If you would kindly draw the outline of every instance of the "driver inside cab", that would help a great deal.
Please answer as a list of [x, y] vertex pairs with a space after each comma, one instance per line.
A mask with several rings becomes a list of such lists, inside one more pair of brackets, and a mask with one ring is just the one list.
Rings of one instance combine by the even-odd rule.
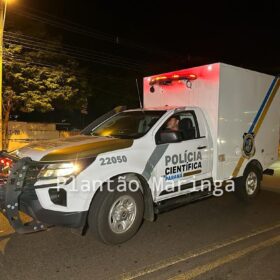
[[166, 132], [178, 132], [179, 130], [179, 123], [180, 119], [179, 116], [173, 116], [167, 121], [166, 128], [163, 130]]

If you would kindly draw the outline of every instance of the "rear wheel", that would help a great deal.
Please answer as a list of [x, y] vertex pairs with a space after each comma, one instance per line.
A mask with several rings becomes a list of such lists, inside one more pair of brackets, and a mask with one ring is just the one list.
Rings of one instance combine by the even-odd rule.
[[112, 191], [102, 190], [95, 197], [90, 210], [88, 220], [89, 228], [97, 239], [107, 244], [117, 244], [125, 242], [134, 236], [138, 230], [141, 224], [143, 219], [144, 205], [142, 192], [139, 190], [135, 191], [137, 192], [127, 191], [118, 192], [117, 190]]
[[248, 202], [255, 198], [258, 194], [260, 190], [261, 179], [262, 177], [262, 173], [259, 167], [255, 165], [252, 164], [245, 169], [244, 174], [238, 185], [237, 183], [236, 189], [236, 193], [240, 199], [241, 198], [244, 201]]

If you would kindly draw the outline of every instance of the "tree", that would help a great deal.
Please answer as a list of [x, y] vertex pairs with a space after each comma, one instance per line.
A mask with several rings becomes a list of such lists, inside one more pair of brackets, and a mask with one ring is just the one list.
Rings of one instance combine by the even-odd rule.
[[86, 77], [81, 74], [77, 74], [79, 67], [77, 62], [60, 52], [56, 53], [51, 53], [41, 50], [26, 49], [24, 45], [7, 43], [4, 47], [3, 91], [3, 149], [8, 149], [8, 122], [11, 113], [20, 111], [29, 113], [34, 111], [43, 112], [48, 112], [58, 110], [64, 110], [72, 111], [76, 109], [84, 108], [87, 104], [87, 98], [89, 93], [88, 88], [88, 82]]

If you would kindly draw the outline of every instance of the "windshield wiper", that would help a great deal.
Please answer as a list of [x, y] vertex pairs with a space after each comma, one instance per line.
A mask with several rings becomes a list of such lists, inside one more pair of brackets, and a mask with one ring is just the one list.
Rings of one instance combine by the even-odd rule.
[[101, 136], [95, 133], [90, 133], [90, 136], [99, 137]]
[[95, 133], [91, 133], [90, 135], [94, 137], [100, 137], [113, 138], [117, 138], [113, 135], [102, 135]]
[[115, 135], [114, 133], [113, 137], [123, 139], [133, 139], [134, 137], [130, 135], [122, 134], [117, 134]]

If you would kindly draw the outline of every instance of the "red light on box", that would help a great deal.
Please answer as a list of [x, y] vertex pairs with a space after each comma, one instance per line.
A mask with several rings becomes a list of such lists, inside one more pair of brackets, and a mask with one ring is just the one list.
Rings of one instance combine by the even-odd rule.
[[168, 77], [164, 76], [157, 76], [159, 77], [152, 78], [150, 81], [150, 85], [154, 85], [156, 83], [160, 83], [160, 82], [168, 79]]
[[197, 79], [197, 76], [194, 74], [191, 74], [187, 75], [187, 78], [191, 80], [193, 80]]
[[154, 78], [158, 81], [160, 80], [164, 80], [168, 78], [165, 76], [161, 76], [159, 77]]
[[172, 74], [174, 75], [166, 76], [159, 76], [151, 79], [149, 84], [152, 85], [157, 84], [155, 83], [162, 84], [169, 84], [173, 81], [188, 80], [193, 80], [197, 79], [197, 75], [193, 74], [182, 75], [182, 76], [178, 74]]

